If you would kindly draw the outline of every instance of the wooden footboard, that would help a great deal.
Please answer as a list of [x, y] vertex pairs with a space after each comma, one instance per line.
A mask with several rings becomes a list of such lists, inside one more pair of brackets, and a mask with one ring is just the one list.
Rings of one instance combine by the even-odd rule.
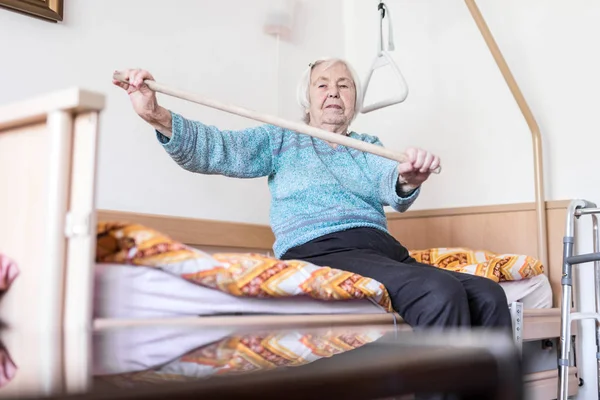
[[[0, 253], [14, 261], [20, 273], [0, 302], [0, 319], [15, 332], [49, 332], [31, 343], [30, 352], [36, 354], [39, 374], [37, 384], [49, 393], [65, 384], [62, 377], [63, 370], [74, 372], [67, 379], [78, 379], [90, 372], [85, 367], [89, 344], [83, 339], [72, 339], [64, 328], [86, 329], [91, 323], [93, 268], [95, 245], [95, 182], [98, 117], [104, 106], [104, 96], [78, 89], [72, 89], [0, 107], [0, 187], [4, 188], [0, 200]], [[78, 360], [73, 364], [68, 361], [73, 357]]]
[[[104, 97], [77, 88], [22, 102], [0, 107], [0, 186], [6, 191], [0, 198], [0, 252], [14, 260], [21, 273], [0, 303], [0, 318], [13, 327], [56, 329], [62, 327], [64, 313], [88, 313], [79, 316], [78, 323], [86, 326], [84, 317], [89, 318], [91, 276], [95, 237], [92, 233], [95, 191], [97, 117], [104, 104]], [[73, 311], [62, 308], [66, 296], [77, 300], [68, 302], [78, 306]]]

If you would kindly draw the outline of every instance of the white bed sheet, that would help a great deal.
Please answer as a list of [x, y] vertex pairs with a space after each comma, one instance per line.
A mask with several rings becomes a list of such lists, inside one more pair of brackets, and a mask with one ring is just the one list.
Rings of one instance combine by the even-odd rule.
[[[322, 301], [306, 297], [267, 299], [243, 298], [232, 296], [213, 289], [203, 287], [157, 269], [137, 266], [98, 264], [95, 269], [94, 318], [153, 318], [229, 314], [369, 314], [385, 312], [380, 306], [369, 300], [337, 301]], [[506, 294], [509, 303], [516, 301], [522, 302], [525, 308], [548, 308], [552, 306], [552, 292], [548, 280], [543, 274], [533, 278], [521, 281], [500, 283]]]

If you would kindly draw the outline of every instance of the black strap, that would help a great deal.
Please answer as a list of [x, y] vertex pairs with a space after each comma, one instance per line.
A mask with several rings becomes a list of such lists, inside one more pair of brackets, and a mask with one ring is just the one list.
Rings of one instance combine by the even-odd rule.
[[381, 1], [378, 5], [378, 10], [381, 11], [382, 15], [382, 18], [386, 17], [385, 16], [385, 7], [383, 1]]

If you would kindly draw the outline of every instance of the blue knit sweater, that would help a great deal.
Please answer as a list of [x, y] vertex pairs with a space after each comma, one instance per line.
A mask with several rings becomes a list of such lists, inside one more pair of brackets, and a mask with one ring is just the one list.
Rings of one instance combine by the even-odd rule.
[[[280, 257], [289, 249], [326, 234], [357, 227], [373, 227], [387, 232], [387, 222], [383, 206], [388, 205], [400, 212], [406, 211], [418, 196], [420, 188], [401, 198], [397, 186], [398, 177], [397, 162], [339, 145], [335, 149], [324, 141], [270, 125], [265, 125], [238, 131], [221, 130], [215, 127], [189, 120], [172, 111], [172, 134], [171, 139], [157, 132], [158, 139], [171, 158], [184, 169], [195, 173], [216, 174], [238, 178], [268, 177], [268, 183], [272, 197], [270, 215], [271, 226], [276, 239], [273, 249], [276, 257]], [[382, 145], [377, 137], [351, 132], [350, 137], [378, 145]]]

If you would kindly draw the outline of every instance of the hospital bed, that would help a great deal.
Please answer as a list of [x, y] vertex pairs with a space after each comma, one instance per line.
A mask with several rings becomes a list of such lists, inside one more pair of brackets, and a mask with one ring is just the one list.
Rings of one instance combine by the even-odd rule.
[[[267, 304], [263, 303], [255, 309], [251, 299], [242, 300], [229, 297], [216, 301], [209, 289], [199, 291], [194, 285], [156, 270], [148, 270], [143, 272], [154, 285], [135, 288], [129, 284], [131, 274], [141, 274], [135, 268], [104, 266], [101, 271], [97, 268], [98, 290], [104, 287], [113, 293], [119, 293], [119, 302], [129, 302], [127, 306], [109, 298], [108, 294], [96, 293], [96, 326], [104, 328], [135, 325], [138, 318], [148, 318], [147, 323], [156, 323], [165, 316], [170, 322], [186, 315], [168, 315], [175, 308], [186, 314], [212, 314], [215, 309], [214, 301], [223, 314], [242, 313], [245, 317], [211, 316], [216, 321], [226, 322], [234, 318], [243, 318], [246, 323], [278, 322], [284, 326], [298, 324], [318, 326], [324, 324], [357, 325], [402, 323], [400, 318], [385, 312], [371, 302], [357, 302], [352, 305], [314, 301]], [[515, 341], [523, 348], [526, 371], [525, 383], [531, 399], [556, 399], [558, 344], [560, 333], [560, 280], [562, 264], [560, 248], [569, 201], [548, 202], [549, 230], [550, 243], [556, 243], [556, 248], [551, 246], [551, 263], [546, 274], [523, 280], [500, 283], [514, 312]], [[414, 211], [388, 214], [389, 227], [392, 234], [411, 250], [435, 247], [469, 247], [477, 249], [490, 249], [503, 253], [534, 254], [536, 249], [535, 210], [533, 204], [510, 204], [457, 209]], [[274, 239], [268, 226], [142, 214], [105, 210], [99, 210], [98, 219], [130, 221], [152, 227], [190, 246], [212, 252], [255, 252], [269, 254]], [[569, 389], [571, 395], [576, 395], [578, 387], [577, 367], [571, 367], [569, 371]], [[166, 305], [165, 300], [175, 291], [178, 295], [172, 301], [178, 305]], [[248, 314], [253, 309], [270, 315], [266, 317]], [[515, 221], [520, 221], [519, 229], [514, 229]], [[577, 335], [577, 327], [574, 326], [571, 335]], [[517, 312], [522, 312], [523, 319], [519, 319]], [[207, 310], [205, 306], [207, 301], [211, 303]], [[204, 297], [202, 291], [209, 292]]]
[[[309, 326], [402, 324], [401, 318], [367, 301], [348, 303], [279, 300], [268, 304], [218, 295], [207, 289], [165, 275], [162, 271], [137, 267], [100, 265], [95, 263], [96, 225], [97, 220], [133, 221], [149, 226], [189, 246], [209, 252], [225, 251], [269, 253], [273, 240], [269, 227], [265, 226], [100, 210], [95, 206], [96, 188], [97, 141], [100, 114], [105, 105], [103, 95], [75, 88], [0, 106], [0, 181], [5, 195], [0, 197], [0, 252], [15, 261], [19, 274], [0, 301], [0, 318], [14, 331], [47, 331], [53, 333], [31, 342], [29, 363], [37, 366], [33, 376], [46, 393], [65, 387], [70, 390], [83, 390], [89, 385], [93, 372], [91, 361], [91, 338], [80, 333], [84, 329], [100, 330], [118, 326], [156, 323], [171, 324], [175, 322], [202, 325], [247, 324], [273, 324], [283, 326]], [[535, 207], [530, 203], [444, 210], [418, 211], [388, 215], [391, 233], [409, 248], [444, 246], [486, 248], [500, 252], [534, 254], [537, 246]], [[550, 257], [546, 273], [530, 280], [503, 283], [514, 316], [516, 341], [524, 344], [536, 341], [543, 343], [560, 336], [560, 310], [557, 306], [560, 295], [561, 257], [560, 245], [568, 202], [547, 202], [546, 207]], [[525, 378], [533, 399], [549, 399], [556, 395], [557, 378], [555, 358], [551, 369], [533, 371]], [[577, 368], [569, 368], [570, 394], [577, 393]], [[3, 394], [23, 389], [17, 379]], [[29, 362], [14, 355], [22, 365]], [[570, 335], [578, 335], [575, 324]]]

